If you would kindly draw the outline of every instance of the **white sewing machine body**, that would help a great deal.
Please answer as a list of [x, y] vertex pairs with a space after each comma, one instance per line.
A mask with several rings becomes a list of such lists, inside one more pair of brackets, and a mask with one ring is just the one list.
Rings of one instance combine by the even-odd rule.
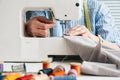
[[[58, 37], [48, 38], [29, 38], [24, 36], [24, 26], [25, 15], [24, 11], [31, 10], [40, 9], [40, 10], [44, 8], [44, 9], [51, 8], [55, 13], [55, 17], [62, 20], [71, 20], [78, 19], [80, 16], [79, 12], [80, 7], [76, 9], [74, 7], [76, 6], [71, 6], [70, 2], [77, 2], [81, 0], [78, 0], [39, 0], [0, 0], [0, 12], [1, 10], [0, 17], [0, 60], [5, 61], [26, 61], [30, 62], [33, 61], [40, 61], [47, 57], [47, 55], [75, 55], [69, 48], [63, 38]], [[102, 80], [100, 79], [107, 80], [119, 80], [119, 77], [109, 77], [91, 76], [83, 76], [83, 75], [79, 77], [78, 80]], [[26, 63], [28, 73], [29, 71], [33, 72], [37, 72], [40, 67], [41, 69], [41, 63]], [[4, 70], [6, 71], [10, 71], [12, 63], [9, 63], [5, 63], [4, 66], [5, 66]], [[69, 68], [69, 64], [63, 63], [59, 63], [53, 62], [52, 66], [54, 67], [55, 66], [60, 64], [66, 66], [64, 67]], [[60, 9], [65, 9], [66, 12], [62, 14], [60, 14], [62, 10]], [[67, 9], [70, 5], [71, 7], [71, 11], [72, 9], [74, 13], [73, 13], [68, 9]], [[61, 5], [57, 7], [54, 5]], [[74, 15], [73, 14], [75, 13], [74, 17], [70, 15]], [[59, 3], [61, 2], [63, 3], [62, 5]], [[68, 4], [64, 4], [68, 2], [70, 3]], [[65, 16], [66, 13], [68, 17]], [[58, 13], [55, 11], [58, 10]], [[15, 63], [13, 63], [13, 64], [17, 64]], [[64, 7], [67, 6], [66, 8]], [[63, 7], [65, 8], [62, 8]], [[68, 16], [69, 15], [71, 16]]]
[[[65, 20], [76, 20], [80, 18], [81, 17], [80, 10], [80, 0], [42, 0], [0, 0], [0, 29], [0, 60], [5, 61], [40, 61], [45, 58], [47, 58], [47, 55], [51, 54], [58, 55], [69, 55], [73, 54], [71, 50], [70, 51], [68, 47], [66, 47], [65, 40], [64, 42], [63, 38], [55, 38], [57, 37], [51, 38], [29, 38], [24, 36], [24, 28], [25, 16], [25, 12], [28, 10], [38, 10], [51, 8], [53, 12], [56, 19]], [[76, 6], [76, 4], [78, 5], [79, 3], [79, 6]], [[74, 13], [74, 17], [73, 15]]]

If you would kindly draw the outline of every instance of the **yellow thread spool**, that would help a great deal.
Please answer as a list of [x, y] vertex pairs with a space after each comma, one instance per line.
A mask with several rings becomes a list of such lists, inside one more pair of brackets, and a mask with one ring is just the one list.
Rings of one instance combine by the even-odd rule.
[[6, 73], [6, 78], [5, 76], [4, 80], [15, 80], [20, 77], [22, 76], [22, 74], [18, 72], [19, 73]]

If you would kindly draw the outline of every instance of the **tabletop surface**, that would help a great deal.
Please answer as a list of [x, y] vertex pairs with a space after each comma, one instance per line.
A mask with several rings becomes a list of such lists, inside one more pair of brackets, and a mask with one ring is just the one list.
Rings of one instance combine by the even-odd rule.
[[[101, 76], [97, 76], [89, 75], [85, 75], [81, 74], [78, 78], [77, 76], [77, 80], [120, 80], [120, 77], [115, 77]], [[42, 70], [42, 63], [25, 63], [26, 65], [26, 72], [38, 72], [41, 68]], [[57, 66], [57, 65], [61, 65], [65, 67], [66, 74], [70, 68], [70, 63], [72, 62], [52, 62], [51, 64], [51, 68], [53, 68]], [[4, 71], [12, 71], [11, 68], [12, 65], [18, 65], [23, 63], [4, 63]]]

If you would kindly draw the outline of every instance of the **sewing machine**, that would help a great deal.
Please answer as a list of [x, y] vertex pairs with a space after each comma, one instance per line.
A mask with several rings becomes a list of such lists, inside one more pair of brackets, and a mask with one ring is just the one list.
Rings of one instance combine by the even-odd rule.
[[5, 61], [27, 61], [40, 61], [46, 58], [47, 58], [48, 55], [72, 55], [73, 53], [67, 46], [63, 38], [56, 38], [58, 37], [50, 38], [29, 38], [24, 36], [24, 24], [26, 21], [26, 12], [30, 10], [51, 10], [53, 13], [55, 19], [60, 20], [76, 20], [80, 19], [81, 15], [81, 0], [44, 0], [46, 1], [38, 0], [11, 0], [13, 1], [5, 0], [0, 0], [0, 22], [1, 29], [0, 30], [0, 60]]
[[[47, 58], [48, 55], [75, 55], [72, 51], [66, 44], [66, 43], [63, 38], [58, 37], [50, 38], [29, 38], [24, 36], [24, 28], [25, 16], [25, 12], [29, 10], [42, 10], [50, 8], [53, 12], [56, 19], [65, 20], [74, 20], [79, 19], [81, 15], [79, 11], [80, 11], [80, 3], [81, 0], [40, 0], [0, 0], [0, 29], [0, 60], [8, 62], [39, 62], [44, 59]], [[119, 80], [119, 78], [109, 77], [104, 77], [86, 76], [82, 76], [78, 79], [83, 80], [95, 80], [93, 79], [102, 80], [100, 79], [109, 80]], [[28, 68], [27, 70], [31, 72], [37, 72], [41, 65], [40, 63], [26, 63], [26, 65]], [[6, 71], [10, 71], [11, 67], [11, 65], [15, 63], [6, 63], [5, 64], [6, 67], [3, 69]], [[67, 69], [70, 66], [65, 63], [54, 63], [53, 61], [53, 66], [60, 64], [62, 65], [62, 64], [66, 66]], [[79, 8], [77, 5], [76, 7], [76, 3], [78, 5], [79, 2]], [[72, 9], [70, 10], [69, 11], [69, 6]], [[64, 8], [61, 7], [65, 6], [64, 7]]]

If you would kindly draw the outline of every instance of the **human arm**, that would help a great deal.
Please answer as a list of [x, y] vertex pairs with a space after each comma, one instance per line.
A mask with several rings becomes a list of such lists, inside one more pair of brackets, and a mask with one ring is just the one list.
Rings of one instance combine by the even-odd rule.
[[99, 41], [101, 39], [96, 35], [100, 35], [104, 40], [103, 39], [103, 44], [108, 46], [111, 47], [116, 48], [114, 49], [119, 49], [118, 45], [119, 47], [120, 45], [120, 38], [119, 33], [116, 28], [114, 24], [114, 20], [113, 22], [114, 19], [113, 19], [109, 10], [104, 4], [97, 2], [99, 1], [93, 0], [88, 0], [89, 5], [88, 3], [89, 12], [91, 13], [89, 13], [91, 21], [91, 27], [93, 32], [91, 33], [89, 32], [85, 26], [77, 25], [68, 31], [68, 35], [76, 35], [85, 36], [90, 38], [95, 41]]
[[104, 45], [108, 47], [116, 50], [120, 50], [119, 46], [115, 44], [105, 40], [98, 35], [99, 36], [96, 36], [89, 31], [85, 26], [77, 25], [75, 26], [67, 32], [67, 35], [72, 36], [82, 36], [87, 37], [91, 39], [96, 42], [97, 42], [101, 41], [103, 45]]
[[[100, 5], [96, 14], [95, 20], [96, 30], [97, 35], [98, 35], [102, 36], [100, 37], [103, 38], [103, 45], [105, 45], [109, 47], [115, 48], [119, 50], [120, 46], [120, 37], [119, 33], [120, 33], [115, 25], [113, 16], [111, 14], [110, 10], [108, 9], [109, 8], [104, 5], [104, 4], [100, 4]], [[117, 44], [117, 48], [116, 46]]]
[[54, 22], [48, 19], [48, 15], [46, 14], [49, 12], [45, 11], [32, 11], [28, 13], [32, 13], [29, 15], [30, 16], [26, 15], [28, 20], [25, 24], [25, 30], [24, 28], [25, 32], [25, 36], [32, 37], [47, 37], [49, 33], [49, 29], [53, 27], [54, 26]]
[[39, 17], [35, 17], [29, 20], [25, 25], [25, 30], [27, 35], [33, 37], [47, 37], [49, 32], [48, 30], [54, 26], [54, 22], [50, 20], [45, 18], [46, 17], [40, 16]]

